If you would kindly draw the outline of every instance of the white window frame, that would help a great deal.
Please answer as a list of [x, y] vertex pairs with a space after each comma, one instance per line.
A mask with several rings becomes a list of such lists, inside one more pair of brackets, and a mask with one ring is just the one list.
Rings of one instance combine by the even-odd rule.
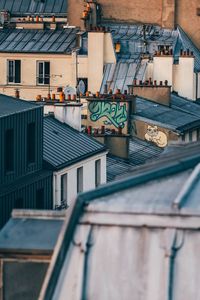
[[[36, 77], [36, 84], [39, 85], [46, 86], [50, 85], [50, 61], [43, 60], [45, 61], [37, 61], [36, 64], [37, 64], [36, 71], [37, 72]], [[45, 63], [49, 63], [49, 83], [45, 83]], [[39, 64], [42, 63], [43, 65], [43, 75], [42, 80], [43, 78], [43, 83], [40, 83], [39, 80]]]

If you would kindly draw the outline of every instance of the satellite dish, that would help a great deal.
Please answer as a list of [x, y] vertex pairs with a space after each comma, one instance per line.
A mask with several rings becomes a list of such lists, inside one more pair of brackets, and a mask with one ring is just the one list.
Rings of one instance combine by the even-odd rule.
[[76, 89], [73, 87], [68, 86], [64, 88], [64, 93], [66, 97], [69, 95], [75, 95], [76, 93]]
[[78, 84], [78, 87], [77, 88], [79, 93], [81, 94], [85, 94], [86, 92], [86, 86], [83, 80], [80, 80]]

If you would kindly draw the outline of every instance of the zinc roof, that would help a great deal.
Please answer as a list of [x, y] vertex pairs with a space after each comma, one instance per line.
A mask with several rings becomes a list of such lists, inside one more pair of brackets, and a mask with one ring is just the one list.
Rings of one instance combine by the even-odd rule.
[[65, 0], [16, 0], [0, 0], [0, 10], [5, 10], [9, 11], [13, 15], [22, 15], [35, 14], [54, 15], [66, 15], [67, 13], [67, 1]]
[[0, 52], [19, 53], [54, 53], [61, 54], [63, 53], [70, 54], [72, 50], [76, 45], [76, 38], [77, 28], [67, 28], [65, 29], [59, 29], [53, 30], [47, 29], [43, 30], [29, 29], [0, 29]]
[[65, 124], [60, 122], [52, 117], [45, 117], [44, 120], [43, 138], [44, 142], [43, 151], [43, 159], [54, 168], [59, 169], [73, 164], [99, 153], [106, 151], [105, 146], [94, 139], [85, 134], [80, 132]]

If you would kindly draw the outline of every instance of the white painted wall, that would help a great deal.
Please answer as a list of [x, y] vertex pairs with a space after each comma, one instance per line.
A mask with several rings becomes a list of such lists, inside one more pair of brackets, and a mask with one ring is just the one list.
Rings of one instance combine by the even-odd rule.
[[153, 80], [157, 80], [158, 82], [163, 81], [168, 80], [168, 85], [171, 85], [172, 87], [173, 81], [173, 56], [155, 56], [153, 60]]
[[194, 70], [194, 57], [190, 56], [181, 56], [179, 59], [179, 64], [174, 66], [174, 91], [175, 91], [181, 96], [187, 98], [191, 100], [196, 100], [196, 80]]
[[44, 107], [44, 114], [47, 115], [50, 113], [54, 113], [55, 118], [59, 120], [60, 122], [68, 124], [70, 126], [75, 129], [79, 131], [81, 131], [81, 117], [82, 105], [79, 105], [75, 103], [74, 104], [72, 103], [69, 105], [60, 103], [58, 104], [45, 104]]
[[116, 59], [114, 47], [112, 40], [111, 34], [110, 33], [98, 32], [89, 32], [88, 35], [88, 90], [94, 93], [100, 90], [101, 85], [103, 77], [103, 68], [105, 63], [116, 63]]
[[95, 189], [95, 161], [99, 159], [101, 160], [101, 184], [107, 183], [106, 182], [106, 156], [107, 152], [105, 152], [94, 156], [93, 156], [89, 158], [71, 166], [63, 169], [57, 172], [54, 172], [53, 179], [53, 193], [54, 207], [60, 205], [61, 203], [61, 176], [65, 174], [67, 174], [67, 200], [68, 205], [71, 205], [75, 200], [77, 196], [77, 170], [79, 167], [83, 167], [83, 190], [84, 192], [90, 190]]

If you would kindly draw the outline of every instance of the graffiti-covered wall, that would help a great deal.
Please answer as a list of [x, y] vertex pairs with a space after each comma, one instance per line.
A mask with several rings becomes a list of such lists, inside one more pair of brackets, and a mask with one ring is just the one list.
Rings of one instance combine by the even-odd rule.
[[88, 126], [92, 126], [94, 128], [101, 128], [101, 126], [106, 126], [104, 127], [111, 130], [113, 129], [118, 130], [118, 128], [122, 128], [122, 133], [127, 134], [128, 132], [128, 126], [130, 101], [122, 101], [95, 100], [91, 100], [89, 101], [88, 102]]

